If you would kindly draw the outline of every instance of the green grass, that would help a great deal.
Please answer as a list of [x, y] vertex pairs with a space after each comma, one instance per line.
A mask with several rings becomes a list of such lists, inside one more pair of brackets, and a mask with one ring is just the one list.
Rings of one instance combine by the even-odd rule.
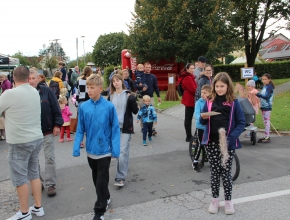
[[179, 99], [178, 101], [165, 101], [166, 91], [160, 91], [160, 95], [162, 102], [159, 106], [157, 105], [158, 101], [156, 94], [154, 94], [155, 108], [157, 108], [161, 110], [164, 110], [177, 105], [181, 103], [181, 98], [183, 98], [179, 96], [178, 95]]
[[[279, 131], [290, 131], [290, 123], [288, 123], [290, 120], [289, 111], [290, 113], [290, 101], [289, 97], [290, 95], [290, 91], [288, 91], [275, 96], [274, 98], [273, 105], [273, 109], [271, 113], [271, 120], [270, 120], [274, 127]], [[259, 128], [264, 129], [264, 125], [263, 123], [261, 111], [260, 111], [258, 115], [256, 115], [256, 121], [255, 125]], [[271, 124], [271, 130], [274, 131], [274, 129]]]
[[[273, 79], [274, 85], [279, 85], [290, 81], [290, 78], [287, 78], [283, 79]], [[241, 80], [240, 82], [239, 80], [239, 83], [243, 85], [245, 88], [245, 80]], [[235, 85], [237, 82], [234, 82], [234, 86]]]

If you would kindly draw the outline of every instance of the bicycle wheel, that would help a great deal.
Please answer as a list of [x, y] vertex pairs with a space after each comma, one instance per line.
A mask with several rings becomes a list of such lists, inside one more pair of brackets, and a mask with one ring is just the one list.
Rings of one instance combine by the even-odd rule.
[[198, 143], [198, 138], [195, 136], [193, 136], [190, 141], [189, 144], [189, 155], [191, 159], [192, 163], [194, 160], [194, 158], [195, 156]]
[[232, 174], [232, 181], [234, 181], [238, 178], [240, 171], [240, 164], [239, 159], [236, 153], [233, 155], [232, 168], [231, 172]]

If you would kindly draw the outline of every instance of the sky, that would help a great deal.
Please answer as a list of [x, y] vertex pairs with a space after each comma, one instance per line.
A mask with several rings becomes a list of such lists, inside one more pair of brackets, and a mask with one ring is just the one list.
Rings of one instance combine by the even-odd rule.
[[[95, 43], [100, 35], [123, 31], [128, 34], [128, 29], [127, 24], [130, 24], [132, 17], [131, 12], [134, 12], [134, 8], [135, 0], [50, 0], [15, 0], [7, 1], [1, 0], [0, 49], [1, 54], [11, 55], [19, 51], [26, 56], [31, 56], [38, 55], [39, 50], [43, 48], [43, 45], [49, 45], [51, 40], [58, 39], [66, 54], [71, 60], [76, 59], [76, 38], [78, 38], [78, 55], [81, 56], [86, 52], [92, 52]], [[285, 30], [279, 32], [290, 38], [290, 32]], [[280, 24], [285, 24], [285, 21]], [[80, 36], [86, 36], [83, 38]]]
[[[100, 35], [123, 31], [128, 34], [128, 29], [127, 24], [130, 24], [132, 17], [131, 12], [134, 12], [134, 8], [135, 0], [69, 0], [45, 0], [12, 0], [10, 1], [1, 1], [0, 50], [1, 54], [11, 55], [20, 51], [26, 56], [31, 56], [38, 55], [39, 50], [43, 47], [44, 44], [49, 45], [51, 40], [58, 39], [66, 54], [71, 60], [76, 58], [76, 38], [78, 38], [78, 55], [81, 56], [84, 54], [83, 43], [84, 40], [85, 52], [92, 52], [95, 43]], [[80, 36], [86, 36], [83, 38]]]

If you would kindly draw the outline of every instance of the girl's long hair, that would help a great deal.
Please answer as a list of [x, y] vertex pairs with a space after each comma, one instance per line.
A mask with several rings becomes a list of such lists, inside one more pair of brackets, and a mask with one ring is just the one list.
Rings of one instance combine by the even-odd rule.
[[272, 78], [270, 74], [269, 73], [266, 73], [262, 75], [264, 76], [268, 79], [270, 80], [269, 83], [270, 84], [274, 87], [272, 88], [275, 89], [275, 86], [272, 80]]
[[212, 88], [212, 101], [214, 101], [217, 95], [216, 91], [215, 90], [215, 85], [219, 80], [227, 85], [227, 90], [225, 95], [226, 99], [227, 102], [232, 103], [236, 97], [235, 98], [234, 92], [234, 88], [233, 83], [228, 73], [224, 72], [219, 72], [214, 78]]
[[79, 78], [83, 79], [87, 79], [93, 72], [92, 68], [88, 66], [86, 66], [83, 71], [81, 76]]
[[125, 86], [123, 77], [119, 74], [114, 74], [111, 79], [110, 86], [110, 94], [115, 94], [113, 93], [117, 90], [116, 89], [113, 84], [113, 79], [115, 79], [115, 78], [120, 80], [121, 82], [122, 80], [122, 89], [125, 90], [126, 90], [126, 86]]

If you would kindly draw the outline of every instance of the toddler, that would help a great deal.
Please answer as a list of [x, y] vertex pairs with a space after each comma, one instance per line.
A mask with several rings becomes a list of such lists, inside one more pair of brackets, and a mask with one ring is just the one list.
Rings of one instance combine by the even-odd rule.
[[146, 95], [144, 95], [143, 98], [143, 105], [140, 109], [137, 116], [137, 124], [141, 118], [142, 119], [143, 125], [143, 146], [147, 146], [146, 140], [147, 136], [147, 130], [148, 132], [148, 140], [151, 141], [152, 141], [152, 132], [153, 122], [155, 126], [157, 123], [157, 115], [154, 108], [150, 103], [151, 101], [150, 96]]
[[[252, 105], [255, 110], [256, 114], [258, 114], [259, 106], [260, 106], [260, 102], [259, 98], [251, 93], [252, 91], [257, 92], [259, 91], [256, 89], [254, 88], [256, 88], [256, 84], [254, 80], [249, 80], [246, 85], [248, 91], [249, 91], [248, 95], [248, 99]], [[248, 131], [245, 135], [246, 137], [250, 137], [250, 131]], [[252, 126], [255, 126], [253, 125], [255, 124], [251, 123]]]
[[[142, 64], [138, 64], [137, 66], [137, 70], [135, 72], [136, 82], [139, 87], [142, 87], [143, 90], [144, 87], [147, 88], [149, 87], [146, 85], [145, 76], [144, 69], [144, 65]], [[137, 93], [141, 94], [142, 90], [141, 91], [140, 89]]]
[[63, 96], [59, 98], [59, 100], [60, 108], [62, 113], [62, 117], [64, 121], [64, 123], [61, 128], [60, 137], [59, 142], [63, 143], [64, 141], [64, 132], [66, 129], [67, 139], [68, 143], [74, 139], [70, 138], [70, 117], [72, 114], [68, 106], [67, 105], [67, 98]]

